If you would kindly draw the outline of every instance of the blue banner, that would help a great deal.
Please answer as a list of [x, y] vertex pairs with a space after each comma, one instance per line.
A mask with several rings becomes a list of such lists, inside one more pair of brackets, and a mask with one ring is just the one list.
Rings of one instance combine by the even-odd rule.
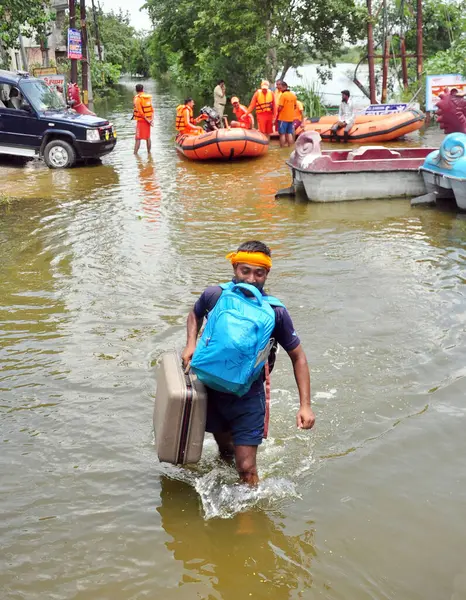
[[377, 104], [371, 105], [365, 109], [365, 114], [388, 114], [401, 112], [407, 109], [408, 104], [404, 103], [399, 103], [395, 104]]
[[68, 35], [67, 54], [68, 58], [73, 59], [82, 60], [82, 46], [81, 31], [74, 29], [68, 29]]

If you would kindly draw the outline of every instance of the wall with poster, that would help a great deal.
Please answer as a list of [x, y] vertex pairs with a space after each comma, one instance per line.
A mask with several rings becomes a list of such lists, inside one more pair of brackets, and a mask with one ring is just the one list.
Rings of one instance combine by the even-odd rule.
[[466, 79], [460, 75], [449, 74], [447, 75], [432, 75], [426, 77], [426, 111], [435, 111], [437, 103], [440, 99], [440, 94], [445, 92], [450, 93], [452, 89], [456, 89], [460, 95], [466, 94]]

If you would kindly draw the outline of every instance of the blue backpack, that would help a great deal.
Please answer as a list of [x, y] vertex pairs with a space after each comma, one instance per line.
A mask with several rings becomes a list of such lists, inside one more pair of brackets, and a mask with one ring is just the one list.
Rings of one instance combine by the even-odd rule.
[[[273, 342], [271, 337], [275, 324], [275, 313], [272, 306], [284, 306], [279, 300], [271, 296], [265, 296], [255, 287], [249, 284], [229, 282], [220, 286], [223, 290], [215, 306], [209, 315], [206, 326], [195, 350], [191, 364], [191, 368], [201, 382], [215, 390], [242, 396], [249, 390], [252, 384], [260, 375], [267, 359]], [[245, 295], [244, 291], [251, 295]]]

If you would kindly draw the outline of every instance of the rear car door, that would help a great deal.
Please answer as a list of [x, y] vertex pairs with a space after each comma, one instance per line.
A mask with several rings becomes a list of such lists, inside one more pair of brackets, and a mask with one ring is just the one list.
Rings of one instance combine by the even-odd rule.
[[35, 150], [39, 148], [41, 144], [45, 123], [38, 118], [34, 110], [26, 101], [22, 106], [28, 105], [28, 111], [21, 108], [11, 108], [7, 100], [8, 95], [15, 86], [5, 83], [0, 80], [0, 87], [2, 91], [0, 107], [0, 143], [4, 146], [9, 146], [34, 149]]

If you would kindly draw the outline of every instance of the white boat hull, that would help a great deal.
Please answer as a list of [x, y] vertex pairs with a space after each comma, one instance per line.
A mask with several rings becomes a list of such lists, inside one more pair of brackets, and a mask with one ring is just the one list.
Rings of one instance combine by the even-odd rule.
[[422, 169], [422, 174], [426, 186], [427, 192], [434, 192], [439, 198], [445, 197], [454, 198], [459, 209], [466, 210], [466, 179], [462, 179], [450, 177]]
[[293, 168], [293, 182], [295, 186], [303, 186], [308, 200], [314, 202], [334, 202], [373, 199], [386, 199], [418, 196], [427, 193], [423, 178], [419, 172], [411, 170], [407, 171], [370, 171], [329, 173], [315, 173]]

